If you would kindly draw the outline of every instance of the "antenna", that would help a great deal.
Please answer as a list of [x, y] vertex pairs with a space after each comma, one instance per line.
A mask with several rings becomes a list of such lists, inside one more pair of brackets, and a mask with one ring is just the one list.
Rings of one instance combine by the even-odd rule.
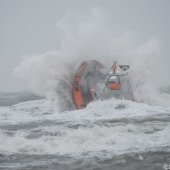
[[114, 75], [116, 72], [117, 63], [118, 62], [114, 61], [111, 68], [113, 72]]

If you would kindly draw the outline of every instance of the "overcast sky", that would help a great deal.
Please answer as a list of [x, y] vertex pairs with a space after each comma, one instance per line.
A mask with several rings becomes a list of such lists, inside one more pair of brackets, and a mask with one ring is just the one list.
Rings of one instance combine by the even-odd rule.
[[[0, 0], [0, 72], [0, 91], [15, 91], [22, 90], [26, 87], [13, 75], [13, 71], [20, 61], [21, 57], [27, 55], [44, 53], [44, 52], [57, 49], [59, 44], [57, 36], [56, 25], [57, 21], [69, 11], [83, 11], [84, 15], [89, 12], [90, 9], [94, 7], [98, 7], [108, 12], [108, 15], [115, 26], [115, 27], [121, 31], [125, 31], [130, 30], [138, 33], [142, 38], [146, 40], [152, 37], [156, 37], [161, 42], [162, 62], [161, 64], [165, 66], [163, 70], [161, 70], [162, 74], [170, 70], [170, 31], [170, 0]], [[170, 82], [170, 79], [166, 82]]]

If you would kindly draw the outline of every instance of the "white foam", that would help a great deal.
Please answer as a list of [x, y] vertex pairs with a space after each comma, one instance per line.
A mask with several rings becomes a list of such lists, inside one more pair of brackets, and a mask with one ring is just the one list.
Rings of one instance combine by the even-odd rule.
[[[45, 99], [35, 101], [31, 101], [22, 103], [9, 107], [0, 107], [1, 124], [4, 123], [19, 123], [30, 122], [40, 120], [38, 121], [49, 120], [61, 120], [66, 119], [71, 121], [74, 120], [78, 121], [82, 119], [90, 120], [97, 119], [97, 120], [102, 119], [107, 119], [126, 118], [139, 117], [137, 116], [143, 117], [159, 115], [160, 113], [164, 113], [165, 114], [170, 112], [170, 108], [164, 107], [155, 106], [146, 104], [139, 103], [126, 100], [117, 100], [113, 98], [112, 99], [104, 101], [97, 101], [89, 104], [86, 109], [80, 110], [60, 112], [57, 105], [55, 101], [53, 101]], [[119, 109], [122, 105], [123, 109]]]
[[[92, 103], [85, 109], [81, 110], [59, 113], [54, 102], [42, 99], [44, 100], [32, 101], [18, 104], [12, 107], [4, 108], [0, 108], [0, 123], [7, 126], [12, 125], [28, 124], [30, 122], [35, 122], [37, 125], [41, 122], [51, 120], [49, 121], [56, 122], [56, 124], [49, 124], [23, 129], [21, 128], [15, 131], [13, 135], [8, 135], [8, 130], [0, 130], [0, 149], [1, 153], [19, 153], [42, 154], [78, 154], [86, 152], [100, 152], [104, 150], [110, 153], [119, 154], [131, 151], [145, 151], [145, 150], [159, 147], [170, 146], [170, 141], [169, 134], [170, 124], [163, 122], [154, 123], [150, 122], [138, 123], [124, 123], [124, 119], [128, 121], [130, 119], [134, 120], [151, 119], [158, 116], [162, 118], [170, 114], [170, 108], [161, 107], [155, 106], [123, 100], [122, 101], [113, 99], [106, 101], [100, 101]], [[42, 133], [42, 136], [35, 138], [28, 138], [27, 136], [33, 132], [36, 133]], [[109, 125], [100, 124], [101, 121], [113, 121], [117, 122], [113, 125]], [[73, 126], [77, 124], [83, 125], [76, 128], [71, 128], [69, 125]], [[44, 114], [44, 112], [50, 113], [52, 114]], [[160, 129], [155, 132], [154, 129]], [[59, 121], [62, 124], [57, 124]], [[95, 124], [96, 121], [100, 123]]]

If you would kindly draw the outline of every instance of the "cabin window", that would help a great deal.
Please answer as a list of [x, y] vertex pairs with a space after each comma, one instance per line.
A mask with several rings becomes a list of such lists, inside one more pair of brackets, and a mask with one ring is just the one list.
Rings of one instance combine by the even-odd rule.
[[108, 83], [119, 83], [119, 81], [118, 77], [114, 76], [112, 76], [108, 79]]

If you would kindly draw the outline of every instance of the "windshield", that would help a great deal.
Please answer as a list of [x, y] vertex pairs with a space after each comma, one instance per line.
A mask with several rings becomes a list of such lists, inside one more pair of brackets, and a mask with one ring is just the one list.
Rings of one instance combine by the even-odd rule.
[[110, 83], [115, 83], [119, 82], [117, 77], [115, 76], [111, 76], [108, 81]]

